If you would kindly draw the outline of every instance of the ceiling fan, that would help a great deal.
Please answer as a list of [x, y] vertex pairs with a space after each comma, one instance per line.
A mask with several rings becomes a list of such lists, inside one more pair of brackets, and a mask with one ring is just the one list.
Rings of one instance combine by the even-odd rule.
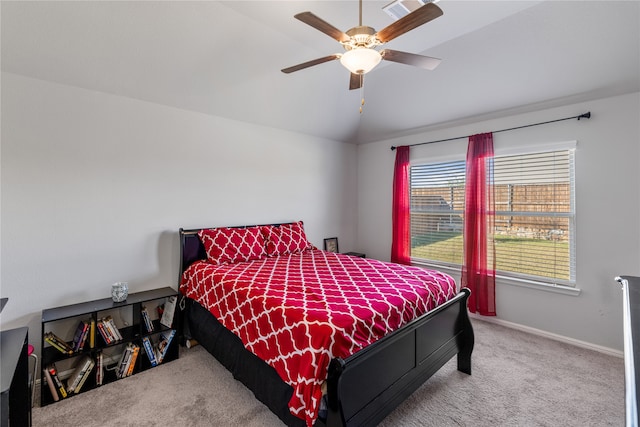
[[339, 42], [345, 50], [343, 54], [337, 53], [282, 69], [281, 71], [287, 74], [337, 59], [351, 72], [349, 86], [350, 90], [362, 88], [364, 75], [370, 71], [383, 59], [389, 61], [420, 67], [429, 70], [435, 69], [442, 60], [436, 58], [389, 49], [377, 50], [376, 48], [415, 28], [424, 24], [442, 15], [443, 11], [438, 6], [431, 2], [420, 7], [377, 32], [374, 28], [362, 25], [362, 0], [359, 0], [359, 25], [350, 29], [345, 33], [310, 12], [303, 12], [295, 15], [294, 17], [333, 38]]

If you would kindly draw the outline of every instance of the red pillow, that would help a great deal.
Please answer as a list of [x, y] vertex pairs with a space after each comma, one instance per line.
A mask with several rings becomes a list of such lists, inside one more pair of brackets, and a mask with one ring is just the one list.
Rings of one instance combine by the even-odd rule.
[[209, 261], [216, 264], [233, 263], [254, 260], [262, 258], [266, 255], [264, 237], [259, 227], [237, 228], [223, 228], [206, 229], [200, 230], [198, 234], [205, 248], [207, 255]]
[[268, 256], [274, 256], [283, 255], [300, 252], [313, 248], [313, 245], [308, 241], [304, 230], [302, 220], [294, 223], [284, 224], [277, 226], [263, 226], [262, 230], [266, 244], [266, 252]]

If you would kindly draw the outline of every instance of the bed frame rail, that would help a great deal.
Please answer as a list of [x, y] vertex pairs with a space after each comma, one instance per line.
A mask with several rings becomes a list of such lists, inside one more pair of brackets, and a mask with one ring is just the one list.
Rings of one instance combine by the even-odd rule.
[[471, 355], [474, 343], [473, 330], [467, 314], [466, 304], [470, 291], [465, 288], [456, 297], [423, 316], [350, 357], [345, 360], [335, 358], [330, 364], [328, 376], [328, 388], [329, 408], [326, 427], [376, 425], [454, 356], [458, 354], [457, 369], [471, 375]]

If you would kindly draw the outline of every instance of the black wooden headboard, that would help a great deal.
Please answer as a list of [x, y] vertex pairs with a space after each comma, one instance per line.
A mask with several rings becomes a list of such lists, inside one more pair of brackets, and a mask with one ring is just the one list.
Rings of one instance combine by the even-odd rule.
[[180, 283], [182, 275], [187, 268], [193, 263], [197, 261], [206, 259], [206, 254], [205, 249], [198, 235], [199, 229], [187, 229], [179, 228], [180, 242], [180, 260], [179, 279], [178, 283]]

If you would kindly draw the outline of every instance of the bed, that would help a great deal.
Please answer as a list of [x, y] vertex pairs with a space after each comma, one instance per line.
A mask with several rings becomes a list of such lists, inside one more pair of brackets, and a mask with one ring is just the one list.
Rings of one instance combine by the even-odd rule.
[[474, 337], [466, 306], [469, 290], [458, 290], [452, 278], [439, 272], [317, 250], [306, 238], [302, 222], [268, 225], [193, 229], [180, 229], [180, 290], [183, 300], [181, 304], [185, 338], [195, 339], [215, 357], [262, 402], [288, 426], [370, 426], [378, 423], [456, 354], [458, 370], [470, 374]]

